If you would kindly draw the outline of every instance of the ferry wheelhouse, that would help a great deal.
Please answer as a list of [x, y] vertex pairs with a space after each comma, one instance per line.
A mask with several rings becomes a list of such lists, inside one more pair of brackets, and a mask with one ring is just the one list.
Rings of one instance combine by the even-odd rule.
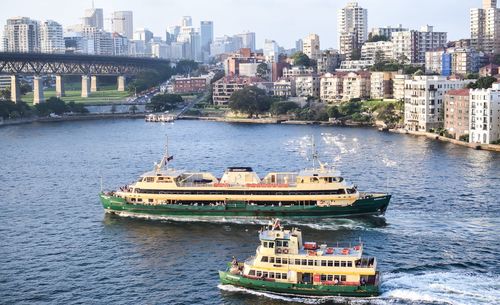
[[249, 167], [228, 167], [220, 179], [208, 172], [196, 172], [173, 169], [168, 164], [173, 159], [166, 154], [162, 160], [152, 171], [144, 173], [136, 182], [114, 191], [99, 194], [106, 212], [129, 216], [138, 215], [157, 215], [171, 218], [194, 217], [262, 217], [266, 218], [281, 217], [340, 217], [364, 215], [382, 215], [386, 210], [392, 196], [382, 193], [361, 193], [354, 185], [347, 183], [339, 173], [321, 163], [314, 154], [314, 160], [319, 166], [297, 172], [270, 172], [262, 179]]
[[259, 237], [260, 243], [255, 254], [243, 263], [238, 263], [234, 257], [232, 262], [228, 264], [228, 270], [219, 272], [221, 283], [250, 289], [289, 294], [294, 294], [314, 296], [356, 296], [363, 297], [379, 295], [380, 274], [377, 270], [377, 261], [375, 257], [363, 257], [363, 243], [355, 245], [330, 245], [314, 242], [303, 242], [301, 230], [295, 228], [285, 231], [278, 222], [261, 230]]

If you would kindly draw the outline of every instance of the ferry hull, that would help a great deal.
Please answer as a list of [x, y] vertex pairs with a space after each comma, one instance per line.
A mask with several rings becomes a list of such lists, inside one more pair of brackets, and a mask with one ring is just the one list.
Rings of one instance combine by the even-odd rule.
[[173, 218], [194, 217], [240, 217], [263, 218], [318, 218], [349, 217], [367, 215], [383, 215], [387, 209], [391, 196], [387, 195], [374, 196], [369, 198], [359, 199], [351, 205], [343, 206], [330, 206], [326, 207], [310, 206], [267, 206], [247, 205], [243, 203], [238, 203], [215, 206], [191, 206], [171, 204], [157, 205], [133, 204], [129, 204], [122, 198], [100, 194], [101, 202], [106, 212], [118, 214], [145, 216], [164, 216]]
[[258, 279], [252, 279], [228, 273], [228, 272], [219, 271], [219, 275], [221, 283], [227, 285], [231, 285], [250, 289], [264, 291], [287, 294], [291, 294], [311, 296], [335, 296], [358, 297], [371, 297], [380, 295], [380, 293], [378, 285], [351, 286], [337, 285], [322, 285], [300, 284], [286, 283], [262, 280]]

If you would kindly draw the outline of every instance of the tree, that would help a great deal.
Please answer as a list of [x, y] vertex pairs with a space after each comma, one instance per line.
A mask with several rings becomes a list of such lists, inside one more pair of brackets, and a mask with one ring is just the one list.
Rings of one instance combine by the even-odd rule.
[[181, 96], [176, 94], [160, 94], [153, 96], [148, 104], [146, 104], [146, 108], [153, 111], [154, 112], [162, 112], [173, 109], [179, 104], [183, 102], [183, 100]]
[[268, 111], [271, 103], [270, 98], [266, 95], [265, 91], [255, 86], [248, 86], [241, 90], [235, 91], [231, 96], [229, 100], [229, 106], [231, 110], [242, 113], [247, 114], [250, 118], [255, 114], [259, 114]]
[[366, 42], [372, 42], [385, 41], [389, 41], [389, 38], [387, 36], [381, 35], [373, 35], [373, 37], [370, 33], [368, 41]]
[[25, 95], [27, 93], [32, 91], [33, 90], [31, 86], [27, 83], [22, 83], [20, 86], [20, 91], [21, 95]]
[[291, 57], [292, 61], [293, 59], [293, 64], [296, 66], [300, 66], [309, 67], [311, 66], [311, 62], [309, 57], [305, 54], [304, 53], [299, 51], [299, 52], [294, 53]]
[[294, 102], [284, 101], [280, 101], [282, 102], [275, 102], [271, 105], [270, 110], [270, 112], [274, 115], [281, 115], [286, 114], [291, 110], [299, 108], [298, 104]]
[[176, 66], [175, 70], [177, 74], [191, 74], [193, 70], [194, 71], [198, 69], [198, 63], [193, 60], [180, 60], [176, 65]]
[[42, 103], [35, 105], [36, 112], [40, 115], [42, 116], [46, 116], [52, 113], [59, 115], [60, 115], [68, 111], [68, 107], [64, 101], [59, 98], [55, 97], [50, 97], [49, 99]]
[[89, 112], [88, 109], [85, 108], [84, 104], [76, 103], [72, 101], [68, 103], [67, 102], [67, 107], [70, 112], [77, 113], [87, 113]]
[[336, 119], [340, 117], [340, 113], [339, 108], [338, 106], [332, 106], [327, 109], [327, 113], [329, 118], [334, 118]]
[[25, 102], [19, 101], [15, 103], [9, 100], [0, 100], [0, 117], [4, 118], [4, 119], [21, 117], [25, 117], [25, 116], [30, 114], [31, 113], [31, 109]]
[[351, 53], [351, 60], [360, 60], [361, 58], [361, 49], [359, 48], [354, 48]]
[[257, 67], [257, 72], [256, 74], [260, 77], [264, 77], [268, 74], [269, 70], [267, 64], [265, 63], [260, 63]]
[[491, 88], [493, 83], [497, 82], [497, 80], [495, 77], [489, 76], [485, 76], [487, 77], [482, 77], [478, 78], [476, 82], [470, 83], [467, 86], [467, 88], [474, 89], [486, 89]]
[[11, 98], [11, 92], [10, 88], [6, 88], [2, 90], [0, 90], [0, 99], [5, 100], [10, 100]]

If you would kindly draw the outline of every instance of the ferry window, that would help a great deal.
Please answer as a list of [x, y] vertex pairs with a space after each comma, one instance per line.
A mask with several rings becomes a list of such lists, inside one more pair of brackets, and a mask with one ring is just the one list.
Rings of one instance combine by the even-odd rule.
[[308, 260], [308, 266], [313, 266], [314, 264], [314, 260]]
[[153, 202], [153, 199], [151, 199], [147, 200], [151, 203]]
[[287, 273], [282, 273], [282, 279], [287, 279]]
[[301, 264], [301, 265], [305, 265], [303, 266], [307, 265], [307, 260], [306, 259], [302, 259]]
[[135, 198], [131, 198], [131, 201], [134, 202], [137, 200]]
[[339, 280], [339, 276], [337, 274], [336, 276], [335, 274], [334, 279], [338, 281]]
[[276, 258], [276, 264], [281, 264], [281, 258]]
[[282, 263], [283, 264], [288, 264], [288, 259], [287, 258], [283, 258], [281, 259]]
[[341, 261], [341, 267], [346, 267], [346, 261]]
[[154, 182], [154, 177], [147, 177], [146, 180], [146, 182]]
[[274, 248], [274, 243], [273, 242], [269, 242], [268, 246], [269, 244], [269, 248]]
[[261, 271], [257, 271], [256, 274], [257, 277], [261, 277], [262, 276], [262, 272]]
[[264, 278], [268, 278], [268, 272], [263, 272], [262, 275]]
[[352, 261], [348, 261], [347, 263], [347, 267], [352, 267]]
[[269, 274], [269, 278], [274, 278], [274, 272], [270, 272]]
[[276, 273], [275, 277], [276, 275], [276, 279], [281, 279], [281, 273]]
[[263, 245], [266, 249], [268, 247], [268, 243], [267, 242], [263, 242]]
[[328, 261], [328, 266], [331, 267], [333, 266], [333, 261]]
[[327, 278], [328, 281], [333, 281], [333, 276], [332, 275], [328, 275]]
[[138, 202], [142, 202], [142, 198], [138, 198], [137, 200]]
[[288, 241], [283, 241], [283, 247], [288, 247]]
[[280, 241], [276, 241], [276, 247], [281, 247], [282, 246], [282, 242]]
[[250, 270], [249, 273], [250, 276], [255, 276], [255, 270]]
[[269, 259], [269, 263], [274, 263], [275, 259], [274, 257], [270, 257]]
[[340, 266], [339, 261], [335, 261], [334, 264], [335, 267], [339, 267]]
[[347, 281], [346, 280], [346, 276], [345, 275], [341, 275], [340, 277], [340, 281], [343, 282]]
[[327, 261], [323, 260], [321, 262], [321, 266], [327, 266]]
[[326, 275], [321, 275], [321, 281], [326, 281], [327, 278]]
[[267, 256], [263, 256], [261, 260], [261, 262], [268, 262], [268, 257]]
[[295, 265], [300, 265], [301, 263], [300, 259], [295, 259]]

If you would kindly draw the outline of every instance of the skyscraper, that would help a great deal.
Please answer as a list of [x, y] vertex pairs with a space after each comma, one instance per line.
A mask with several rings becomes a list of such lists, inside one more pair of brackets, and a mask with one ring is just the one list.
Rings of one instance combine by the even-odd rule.
[[16, 17], [7, 20], [7, 23], [4, 28], [3, 43], [3, 50], [7, 52], [40, 52], [39, 39], [39, 26], [38, 22], [27, 17]]
[[265, 57], [267, 61], [273, 62], [277, 62], [279, 53], [279, 49], [278, 45], [275, 40], [266, 39], [264, 42], [263, 52]]
[[192, 20], [191, 16], [183, 16], [181, 20], [181, 27], [191, 27], [192, 25]]
[[41, 52], [46, 53], [65, 53], [65, 47], [63, 35], [63, 30], [62, 25], [56, 22], [51, 20], [46, 20], [48, 21], [41, 22], [39, 27], [40, 37], [40, 44]]
[[99, 30], [103, 30], [104, 29], [103, 14], [103, 9], [101, 8], [90, 8], [92, 9], [87, 9], [85, 10], [85, 14], [83, 18], [83, 26], [91, 27], [95, 27]]
[[201, 21], [200, 24], [201, 45], [201, 48], [203, 52], [209, 52], [210, 50], [210, 45], [213, 41], [213, 21]]
[[303, 39], [303, 46], [302, 44], [303, 53], [305, 54], [311, 59], [317, 60], [320, 56], [321, 55], [320, 44], [320, 40], [318, 35], [316, 34], [309, 34], [308, 36]]
[[470, 16], [471, 46], [477, 50], [489, 53], [500, 53], [500, 11], [497, 7], [497, 0], [483, 0], [483, 8], [472, 8], [470, 11]]
[[237, 37], [241, 38], [241, 42], [242, 42], [241, 48], [250, 48], [252, 52], [255, 52], [256, 46], [256, 36], [255, 32], [244, 32], [244, 33], [233, 35], [236, 37]]
[[338, 15], [338, 25], [339, 47], [340, 53], [346, 55], [346, 59], [350, 59], [357, 52], [359, 53], [362, 44], [367, 40], [368, 32], [368, 23], [367, 10], [359, 6], [357, 2], [351, 2], [345, 7], [339, 10]]
[[133, 39], [133, 12], [131, 11], [117, 11], [113, 13], [112, 20], [112, 31], [124, 36], [129, 39]]

